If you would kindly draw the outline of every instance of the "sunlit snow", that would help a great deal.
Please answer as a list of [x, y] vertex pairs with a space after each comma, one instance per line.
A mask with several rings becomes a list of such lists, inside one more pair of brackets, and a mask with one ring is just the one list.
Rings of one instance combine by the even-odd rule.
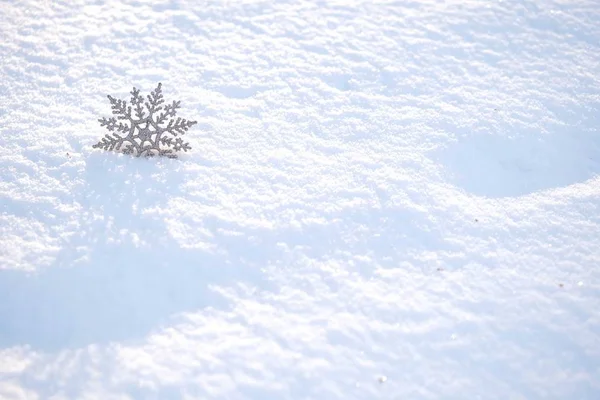
[[[0, 0], [0, 399], [217, 399], [298, 400], [543, 399], [600, 400], [600, 7], [597, 0], [235, 1]], [[161, 81], [166, 99], [181, 100], [181, 114], [197, 123], [184, 136], [193, 149], [176, 160], [138, 158], [91, 148], [105, 132], [97, 120], [111, 113], [107, 95], [126, 100], [133, 86], [148, 94]]]

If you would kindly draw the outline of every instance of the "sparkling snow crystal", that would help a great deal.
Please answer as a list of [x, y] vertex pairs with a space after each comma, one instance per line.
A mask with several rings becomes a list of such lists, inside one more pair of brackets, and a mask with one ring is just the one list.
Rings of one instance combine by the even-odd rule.
[[[189, 127], [197, 123], [176, 116], [177, 110], [180, 106], [180, 101], [176, 101], [163, 107], [162, 83], [159, 83], [156, 89], [147, 96], [147, 101], [140, 95], [140, 91], [134, 87], [131, 93], [131, 106], [124, 100], [120, 100], [108, 95], [115, 117], [98, 119], [98, 121], [112, 133], [108, 134], [92, 147], [112, 151], [114, 150], [137, 156], [166, 156], [170, 158], [176, 158], [176, 152], [190, 150], [189, 142], [184, 142], [180, 136], [185, 134]], [[174, 137], [164, 136], [168, 133]]]

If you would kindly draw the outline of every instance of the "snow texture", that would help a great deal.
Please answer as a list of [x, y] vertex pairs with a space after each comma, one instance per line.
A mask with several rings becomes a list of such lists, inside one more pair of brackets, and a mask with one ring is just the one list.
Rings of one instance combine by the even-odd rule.
[[[205, 1], [185, 0], [0, 0], [0, 389], [0, 399], [258, 399], [262, 400], [535, 399], [599, 400], [600, 388], [600, 10], [597, 0], [446, 0], [393, 1], [283, 0]], [[140, 158], [91, 148], [105, 132], [96, 120], [107, 111], [106, 94], [127, 99], [132, 86], [148, 90], [160, 82], [198, 122], [186, 137], [194, 150], [175, 160], [164, 157]]]
[[[126, 154], [133, 154], [137, 156], [165, 156], [169, 158], [178, 158], [174, 152], [187, 151], [192, 148], [177, 135], [184, 135], [191, 126], [198, 122], [175, 117], [181, 101], [176, 101], [163, 107], [164, 102], [161, 82], [156, 89], [147, 96], [147, 101], [140, 95], [140, 91], [134, 87], [131, 93], [131, 106], [124, 100], [116, 99], [110, 95], [107, 96], [111, 104], [113, 112], [117, 117], [99, 119], [100, 124], [108, 129], [113, 134], [106, 134], [104, 138], [92, 147], [107, 150], [114, 150], [121, 151]], [[164, 136], [165, 133], [173, 135], [175, 137]], [[128, 121], [124, 123], [117, 120], [125, 120]], [[167, 126], [162, 126], [168, 121]]]

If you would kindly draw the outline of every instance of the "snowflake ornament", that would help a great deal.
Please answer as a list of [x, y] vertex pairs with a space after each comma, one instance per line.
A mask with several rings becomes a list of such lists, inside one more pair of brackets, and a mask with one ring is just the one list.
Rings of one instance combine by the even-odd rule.
[[[171, 104], [163, 105], [162, 84], [158, 83], [158, 87], [147, 96], [147, 101], [140, 95], [140, 91], [134, 87], [131, 93], [131, 106], [124, 100], [120, 100], [108, 95], [115, 117], [99, 119], [101, 126], [105, 126], [113, 134], [108, 134], [92, 147], [112, 151], [118, 151], [136, 156], [165, 156], [171, 158], [177, 158], [176, 152], [191, 150], [190, 144], [178, 136], [183, 136], [196, 121], [189, 121], [176, 116], [177, 110], [180, 106], [180, 101], [175, 101]], [[174, 137], [166, 136], [167, 133]]]

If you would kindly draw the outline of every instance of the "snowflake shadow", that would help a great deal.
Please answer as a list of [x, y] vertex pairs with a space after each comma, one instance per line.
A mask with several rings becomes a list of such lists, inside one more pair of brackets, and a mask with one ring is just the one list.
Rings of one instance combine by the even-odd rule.
[[184, 178], [176, 166], [180, 163], [166, 159], [151, 159], [142, 161], [121, 157], [117, 163], [110, 155], [95, 154], [89, 159], [84, 183], [73, 198], [82, 205], [78, 232], [67, 239], [54, 264], [34, 276], [28, 276], [20, 271], [1, 271], [0, 288], [5, 300], [0, 307], [0, 348], [26, 344], [35, 348], [50, 351], [114, 342], [125, 343], [142, 339], [149, 333], [169, 324], [182, 313], [199, 311], [208, 308], [222, 309], [226, 306], [225, 299], [211, 289], [215, 286], [229, 286], [241, 281], [259, 284], [261, 277], [253, 271], [243, 270], [221, 254], [210, 250], [184, 248], [170, 235], [164, 219], [153, 212], [166, 206], [170, 197], [177, 195]]

